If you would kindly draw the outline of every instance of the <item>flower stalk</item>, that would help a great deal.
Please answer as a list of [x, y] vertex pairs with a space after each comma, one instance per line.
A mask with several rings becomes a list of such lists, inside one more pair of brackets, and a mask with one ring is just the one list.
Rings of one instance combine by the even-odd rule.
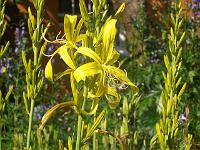
[[[48, 29], [49, 25], [43, 30], [42, 29], [42, 21], [44, 16], [43, 15], [44, 5], [45, 1], [43, 0], [33, 0], [33, 3], [37, 13], [36, 19], [35, 17], [32, 13], [30, 7], [28, 9], [29, 16], [28, 21], [28, 25], [29, 33], [32, 41], [33, 55], [34, 53], [33, 63], [31, 59], [29, 59], [27, 63], [26, 56], [26, 55], [24, 51], [22, 51], [22, 58], [23, 62], [26, 72], [27, 92], [26, 94], [24, 91], [23, 96], [25, 105], [27, 113], [29, 116], [29, 124], [27, 134], [27, 144], [26, 146], [27, 150], [31, 149], [30, 145], [31, 139], [31, 131], [33, 119], [33, 113], [35, 101], [42, 87], [43, 83], [42, 71], [40, 67], [41, 66], [41, 62], [44, 50], [46, 49], [46, 44], [43, 40], [43, 36], [41, 35], [45, 35]], [[28, 99], [30, 103], [30, 110], [29, 112], [28, 103]]]
[[[181, 57], [182, 53], [182, 49], [181, 44], [185, 35], [184, 31], [180, 36], [181, 30], [181, 26], [183, 22], [183, 19], [181, 18], [182, 10], [181, 6], [181, 2], [179, 2], [175, 7], [176, 12], [175, 16], [171, 15], [171, 19], [174, 26], [170, 28], [169, 43], [169, 52], [166, 53], [164, 57], [164, 61], [167, 72], [163, 72], [164, 83], [165, 82], [164, 88], [161, 94], [161, 99], [160, 97], [161, 105], [161, 116], [160, 120], [156, 125], [156, 133], [157, 135], [153, 137], [150, 145], [152, 145], [153, 141], [155, 141], [155, 138], [158, 138], [159, 146], [160, 144], [160, 149], [165, 150], [176, 149], [180, 149], [181, 147], [181, 143], [185, 143], [184, 146], [186, 149], [190, 149], [191, 143], [191, 135], [187, 133], [187, 135], [184, 134], [185, 128], [182, 133], [181, 130], [181, 126], [182, 126], [180, 117], [179, 116], [180, 114], [178, 110], [180, 104], [181, 98], [184, 93], [186, 87], [186, 83], [184, 83], [180, 88], [180, 86], [182, 79], [180, 72], [182, 64], [182, 59]], [[188, 126], [190, 122], [186, 121], [186, 126]]]
[[[81, 143], [82, 129], [82, 122], [83, 118], [82, 118], [81, 114], [78, 114], [78, 126], [77, 133], [76, 146], [76, 150], [80, 150], [81, 148]], [[84, 97], [84, 98], [82, 106], [82, 110], [86, 109], [85, 108], [85, 104], [87, 100], [87, 87], [85, 82], [84, 85], [84, 95], [83, 93]]]

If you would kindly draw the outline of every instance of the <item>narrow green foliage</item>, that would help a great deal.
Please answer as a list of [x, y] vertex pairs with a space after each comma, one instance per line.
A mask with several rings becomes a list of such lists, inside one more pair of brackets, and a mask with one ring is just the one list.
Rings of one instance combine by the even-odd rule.
[[[4, 99], [4, 97], [3, 97], [1, 89], [0, 92], [0, 150], [2, 149], [2, 130], [3, 124], [2, 117], [5, 107], [8, 102], [10, 96], [13, 90], [13, 86], [11, 86], [8, 91]], [[5, 15], [5, 6], [7, 2], [7, 0], [0, 0], [0, 42], [5, 32], [7, 24], [6, 20], [4, 19]], [[1, 47], [0, 52], [0, 59], [1, 59], [7, 50], [10, 44], [10, 42], [8, 41], [5, 46], [6, 47]], [[6, 72], [6, 69], [5, 69], [1, 72]]]
[[181, 88], [180, 87], [182, 79], [182, 78], [180, 74], [180, 68], [182, 63], [181, 54], [182, 56], [182, 51], [181, 42], [183, 41], [185, 34], [185, 32], [180, 35], [181, 23], [182, 25], [183, 19], [181, 19], [181, 15], [182, 9], [180, 3], [176, 9], [176, 13], [175, 16], [171, 16], [172, 21], [174, 26], [170, 28], [169, 44], [169, 48], [170, 52], [166, 54], [165, 53], [164, 60], [165, 66], [167, 70], [163, 74], [165, 85], [160, 98], [161, 104], [161, 116], [160, 120], [156, 125], [156, 133], [157, 135], [152, 138], [151, 143], [151, 148], [153, 147], [152, 145], [155, 144], [155, 139], [157, 138], [160, 145], [160, 149], [164, 150], [179, 149], [181, 148], [181, 143], [185, 143], [184, 146], [185, 149], [190, 149], [192, 136], [188, 134], [188, 135], [184, 133], [181, 129], [182, 123], [187, 124], [187, 127], [189, 122], [185, 120], [183, 121], [179, 117], [180, 113], [178, 111], [179, 106], [181, 98], [181, 97], [184, 93], [186, 87], [186, 83], [185, 82]]
[[86, 136], [83, 140], [82, 143], [85, 143], [94, 133], [94, 132], [99, 125], [102, 120], [103, 119], [105, 115], [105, 111], [102, 111], [98, 117], [96, 118], [94, 124], [90, 127], [92, 128], [89, 128], [86, 134]]
[[[27, 93], [23, 92], [23, 97], [27, 114], [29, 115], [29, 124], [27, 136], [27, 144], [26, 148], [29, 149], [30, 147], [31, 130], [32, 124], [32, 119], [34, 106], [34, 102], [39, 94], [41, 90], [43, 84], [43, 80], [41, 68], [40, 68], [43, 55], [47, 45], [47, 43], [42, 41], [49, 27], [49, 23], [45, 29], [43, 29], [42, 22], [44, 15], [43, 16], [44, 6], [45, 0], [33, 0], [33, 3], [37, 13], [35, 17], [31, 11], [30, 6], [28, 9], [28, 16], [29, 14], [28, 23], [29, 34], [30, 36], [32, 41], [33, 55], [34, 53], [33, 63], [31, 59], [27, 61], [25, 53], [25, 51], [22, 51], [22, 58], [26, 73]], [[51, 73], [52, 72], [48, 73], [47, 74], [48, 78], [52, 79]], [[30, 105], [30, 110], [29, 108]]]
[[[1, 1], [3, 0], [1, 0], [0, 3], [0, 42], [2, 38], [2, 37], [4, 34], [7, 24], [7, 23], [4, 18], [5, 16], [5, 6], [7, 2], [6, 0]], [[7, 93], [5, 94], [1, 92], [1, 89], [0, 92], [0, 123], [1, 121], [1, 116], [4, 111], [6, 103], [8, 103], [9, 98], [13, 90], [13, 86], [10, 86], [10, 87]], [[0, 50], [0, 59], [1, 59], [3, 55], [4, 55], [8, 48], [10, 44], [10, 42], [8, 41], [5, 46], [6, 47], [2, 47]], [[1, 148], [1, 140], [0, 142], [0, 150]], [[6, 68], [3, 72], [3, 73], [6, 72]], [[4, 98], [2, 94], [6, 95], [5, 96], [5, 98]], [[1, 127], [1, 122], [0, 125]]]

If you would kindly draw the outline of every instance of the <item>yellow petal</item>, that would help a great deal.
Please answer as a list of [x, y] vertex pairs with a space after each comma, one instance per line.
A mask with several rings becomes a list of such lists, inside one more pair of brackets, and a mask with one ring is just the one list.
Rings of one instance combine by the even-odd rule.
[[75, 56], [79, 53], [91, 58], [92, 59], [96, 62], [100, 64], [102, 63], [101, 59], [92, 49], [85, 47], [82, 47], [78, 48], [74, 55], [75, 55]]
[[54, 106], [46, 112], [42, 118], [41, 123], [39, 127], [40, 130], [42, 130], [47, 122], [52, 116], [53, 114], [57, 112], [58, 109], [63, 109], [61, 108], [69, 107], [67, 108], [74, 106], [75, 105], [74, 101], [68, 101], [70, 102], [65, 102], [58, 104]]
[[84, 20], [83, 21], [82, 17], [77, 25], [74, 35], [74, 39], [75, 41], [78, 36], [82, 27]]
[[66, 64], [71, 68], [74, 70], [76, 69], [75, 63], [73, 62], [69, 54], [67, 49], [69, 48], [65, 45], [64, 45], [60, 47], [58, 52], [61, 57]]
[[116, 49], [113, 48], [112, 53], [109, 54], [111, 55], [108, 55], [106, 63], [106, 65], [113, 65], [118, 59], [120, 55], [116, 50]]
[[72, 69], [68, 69], [64, 71], [55, 77], [55, 81], [58, 80], [64, 76], [70, 74], [73, 70]]
[[52, 67], [51, 62], [52, 59], [50, 59], [47, 64], [45, 68], [45, 77], [49, 80], [53, 81], [53, 71]]
[[101, 73], [102, 69], [101, 65], [97, 64], [99, 63], [94, 62], [90, 62], [90, 63], [85, 64], [77, 68], [74, 72], [74, 76], [77, 82], [81, 81], [82, 80], [84, 81], [86, 77], [91, 76], [96, 74]]
[[72, 41], [73, 40], [73, 36], [75, 28], [77, 17], [78, 16], [70, 15], [65, 15], [64, 20], [64, 29], [66, 37], [66, 38], [68, 41]]
[[75, 104], [76, 106], [77, 104], [78, 98], [78, 94], [77, 83], [75, 79], [74, 78], [73, 73], [71, 73], [70, 76], [70, 80], [72, 92]]
[[106, 66], [107, 71], [111, 74], [121, 82], [127, 85], [129, 85], [133, 88], [134, 92], [134, 93], [138, 93], [139, 91], [138, 87], [133, 83], [132, 83], [126, 75], [124, 71], [116, 67], [112, 66]]
[[110, 50], [112, 51], [113, 49], [115, 39], [116, 31], [116, 26], [115, 26], [117, 21], [116, 19], [112, 19], [108, 21], [105, 25], [103, 33], [103, 45], [104, 57], [105, 57], [104, 59], [108, 58], [106, 57], [110, 55], [109, 53], [111, 53]]

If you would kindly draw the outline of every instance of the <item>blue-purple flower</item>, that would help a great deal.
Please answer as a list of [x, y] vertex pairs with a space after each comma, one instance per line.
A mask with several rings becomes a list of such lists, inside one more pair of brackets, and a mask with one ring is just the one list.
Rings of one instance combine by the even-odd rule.
[[187, 120], [186, 116], [184, 115], [186, 114], [180, 114], [180, 121], [181, 123], [185, 123]]
[[25, 34], [25, 27], [19, 28], [20, 27], [16, 27], [15, 30], [15, 38], [16, 46], [14, 50], [15, 53], [18, 54], [19, 49], [22, 45], [22, 41]]
[[200, 0], [193, 0], [192, 4], [191, 5], [191, 6], [194, 16], [198, 16], [200, 13]]
[[12, 59], [10, 58], [8, 59], [7, 68], [6, 66], [8, 74], [11, 79], [13, 77], [11, 69], [12, 67]]

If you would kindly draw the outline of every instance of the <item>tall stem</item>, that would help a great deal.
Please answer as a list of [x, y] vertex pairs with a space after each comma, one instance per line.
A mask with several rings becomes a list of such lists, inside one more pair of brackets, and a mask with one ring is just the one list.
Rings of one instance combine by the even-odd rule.
[[[81, 144], [81, 134], [82, 128], [81, 130], [82, 124], [82, 118], [81, 114], [78, 114], [78, 126], [77, 133], [76, 146], [76, 150], [80, 150], [81, 146], [80, 148]], [[87, 88], [84, 82], [84, 100], [82, 105], [82, 109], [84, 110], [86, 101], [87, 99]]]
[[27, 150], [29, 150], [30, 142], [31, 133], [32, 123], [33, 113], [34, 105], [34, 101], [32, 98], [31, 103], [31, 108], [29, 116], [29, 124], [27, 138]]
[[[0, 123], [0, 150], [2, 150], [2, 124]], [[0, 121], [1, 121], [1, 115], [0, 117]]]
[[[97, 145], [96, 144], [96, 133], [94, 131], [93, 136], [93, 150], [96, 150]], [[94, 114], [94, 123], [96, 120], [96, 111]]]
[[[32, 123], [33, 113], [35, 100], [36, 99], [32, 98], [31, 101], [31, 107], [29, 115], [29, 124], [27, 136], [27, 150], [29, 150], [30, 143], [31, 133]], [[34, 67], [38, 66], [37, 65], [38, 57], [38, 48], [33, 45], [34, 57]], [[35, 87], [36, 81], [37, 81], [36, 78], [36, 71], [34, 71], [34, 79], [33, 83], [34, 82], [32, 86]], [[37, 25], [39, 31], [39, 22], [37, 22]], [[37, 35], [37, 41], [39, 41], [39, 37]], [[35, 97], [35, 93], [36, 94], [35, 92], [33, 96], [34, 97]]]

